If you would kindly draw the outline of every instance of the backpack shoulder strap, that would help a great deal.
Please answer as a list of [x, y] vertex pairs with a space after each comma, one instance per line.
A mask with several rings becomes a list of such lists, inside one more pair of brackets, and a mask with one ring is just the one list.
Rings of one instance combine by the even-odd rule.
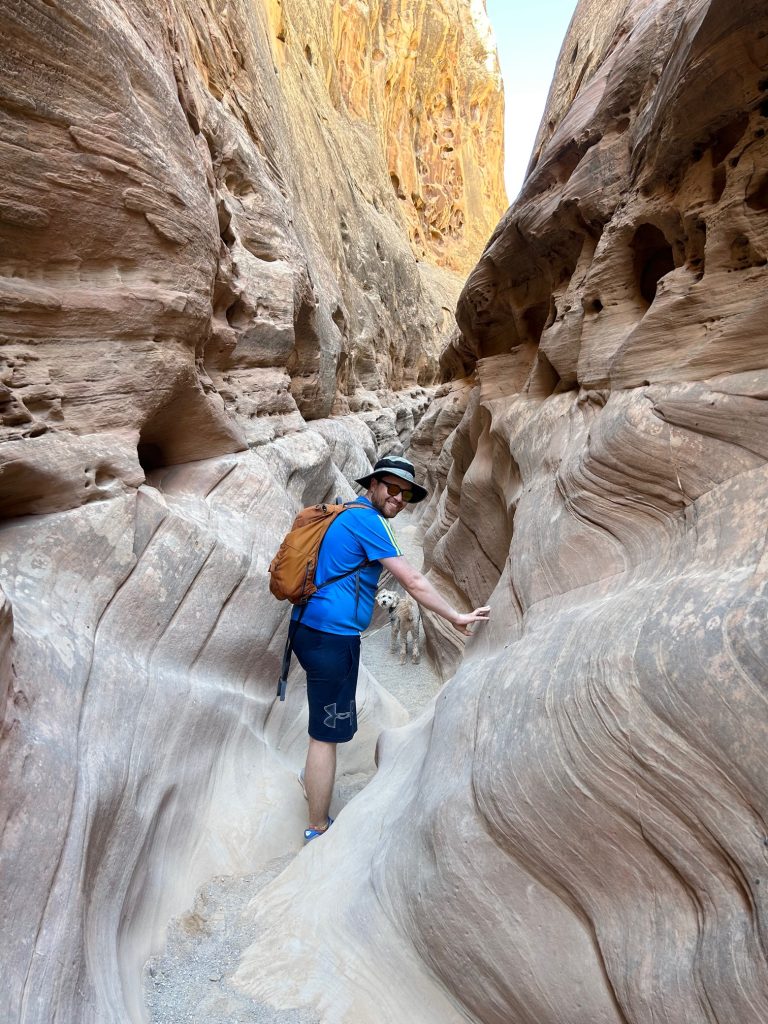
[[[296, 630], [300, 622], [310, 598], [299, 606], [299, 611], [296, 619], [292, 619], [289, 623], [288, 635], [285, 646], [277, 688], [277, 696], [281, 702], [286, 698], [287, 681], [293, 650], [293, 643]], [[373, 562], [367, 559], [356, 567], [346, 572], [333, 577], [316, 586], [316, 591], [330, 584], [354, 574]], [[346, 505], [336, 513], [335, 518], [348, 508], [370, 508], [367, 504], [353, 502]], [[338, 500], [335, 504], [342, 504]]]
[[[316, 585], [317, 590], [355, 574], [365, 567], [374, 563], [366, 558], [362, 563], [349, 570], [332, 577], [320, 584]], [[355, 508], [376, 510], [367, 504], [354, 502], [345, 503], [342, 512], [351, 508]]]

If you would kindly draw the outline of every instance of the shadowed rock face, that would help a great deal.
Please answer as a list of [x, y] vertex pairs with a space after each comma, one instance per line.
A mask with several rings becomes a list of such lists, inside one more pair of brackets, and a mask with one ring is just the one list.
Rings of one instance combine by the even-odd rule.
[[[168, 919], [191, 905], [195, 888], [216, 873], [247, 873], [299, 846], [304, 804], [291, 775], [306, 742], [301, 682], [292, 680], [286, 705], [273, 701], [287, 610], [269, 597], [266, 568], [298, 505], [344, 495], [380, 452], [403, 450], [428, 403], [461, 281], [449, 268], [476, 257], [492, 220], [465, 232], [453, 213], [477, 211], [477, 189], [500, 199], [501, 164], [495, 172], [480, 135], [448, 161], [425, 155], [413, 193], [425, 199], [417, 219], [394, 192], [382, 136], [394, 116], [385, 99], [389, 79], [399, 124], [407, 101], [427, 103], [424, 132], [439, 120], [441, 146], [464, 103], [477, 104], [477, 125], [493, 128], [501, 114], [496, 70], [481, 81], [487, 50], [467, 13], [449, 25], [453, 9], [410, 4], [421, 57], [400, 68], [405, 51], [395, 10], [388, 12], [381, 60], [352, 5], [290, 0], [258, 2], [11, 0], [0, 11], [0, 477], [0, 690], [2, 775], [0, 927], [4, 966], [0, 1019], [23, 1021], [141, 1021], [141, 965], [161, 946]], [[379, 729], [402, 722], [404, 712], [364, 673], [360, 715], [363, 736], [343, 754], [350, 774], [369, 766]], [[365, 119], [342, 84], [344, 46], [378, 61], [380, 92]], [[437, 115], [440, 82], [450, 83], [456, 111]]]
[[[337, 1001], [355, 1004], [327, 1020], [460, 1020], [462, 1011], [485, 1024], [650, 1024], [659, 1020], [758, 1024], [768, 1017], [766, 926], [768, 819], [765, 778], [768, 569], [764, 509], [768, 488], [768, 357], [765, 342], [768, 242], [764, 184], [768, 173], [768, 11], [764, 3], [642, 1], [581, 6], [564, 47], [535, 162], [519, 201], [507, 212], [463, 291], [457, 315], [461, 331], [442, 361], [449, 383], [413, 440], [439, 488], [424, 512], [425, 550], [433, 576], [472, 606], [490, 599], [492, 622], [469, 644], [458, 671], [436, 700], [432, 714], [382, 743], [382, 767], [363, 804], [351, 806], [311, 865], [296, 864], [253, 910], [268, 936], [247, 954], [238, 976], [246, 991], [266, 993], [280, 1005], [333, 1005], [335, 986], [308, 967], [300, 981], [259, 977], [258, 962], [282, 943], [270, 919], [288, 905], [324, 949], [324, 965], [364, 979], [352, 995], [339, 979]], [[328, 903], [301, 897], [310, 871], [323, 876], [341, 861], [353, 865], [347, 901], [327, 928]], [[425, 965], [451, 1007], [427, 1011]], [[396, 987], [369, 970], [376, 959], [392, 966]], [[448, 676], [458, 663], [458, 650], [441, 667]], [[358, 921], [372, 924], [363, 940]]]
[[[376, 53], [378, 90], [364, 112], [349, 92], [342, 50], [349, 47], [373, 62], [373, 24], [362, 25], [353, 4], [231, 2], [216, 15], [188, 0], [157, 7], [137, 2], [52, 7], [41, 0], [19, 0], [4, 6], [3, 180], [0, 189], [2, 336], [4, 347], [0, 375], [1, 466], [9, 479], [0, 514], [53, 511], [134, 491], [146, 470], [254, 447], [334, 412], [363, 412], [386, 450], [401, 446], [428, 399], [422, 388], [436, 380], [438, 354], [450, 329], [460, 278], [434, 264], [474, 260], [504, 200], [497, 165], [501, 96], [497, 69], [485, 67], [486, 49], [467, 11], [449, 30], [449, 12], [416, 5], [410, 28], [393, 11], [370, 11], [388, 27]], [[399, 158], [419, 165], [419, 184], [412, 184], [426, 241], [411, 249], [413, 203], [399, 201], [389, 176], [383, 137], [388, 125], [419, 121], [425, 131], [451, 131], [467, 103], [490, 132], [466, 139], [448, 162], [403, 139]], [[453, 118], [434, 112], [438, 90], [449, 85], [458, 98]], [[423, 73], [402, 39], [421, 48], [429, 71]], [[453, 223], [460, 208], [474, 223], [466, 230]], [[450, 163], [466, 170], [443, 175]]]

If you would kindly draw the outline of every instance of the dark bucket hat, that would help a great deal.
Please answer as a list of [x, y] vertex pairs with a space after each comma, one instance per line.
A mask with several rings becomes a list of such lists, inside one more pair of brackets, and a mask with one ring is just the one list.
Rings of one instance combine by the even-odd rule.
[[415, 468], [411, 462], [401, 456], [386, 456], [376, 462], [371, 473], [355, 481], [365, 487], [369, 487], [371, 480], [386, 475], [393, 475], [408, 483], [413, 494], [410, 504], [421, 502], [427, 495], [427, 490], [415, 482]]

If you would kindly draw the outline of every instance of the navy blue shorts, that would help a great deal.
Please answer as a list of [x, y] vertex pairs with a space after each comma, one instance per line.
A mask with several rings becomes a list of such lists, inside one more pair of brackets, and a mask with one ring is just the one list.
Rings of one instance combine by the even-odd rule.
[[309, 736], [325, 742], [342, 743], [351, 740], [357, 730], [357, 718], [355, 697], [360, 655], [360, 636], [327, 633], [299, 623], [294, 636], [294, 652], [306, 674], [309, 711]]

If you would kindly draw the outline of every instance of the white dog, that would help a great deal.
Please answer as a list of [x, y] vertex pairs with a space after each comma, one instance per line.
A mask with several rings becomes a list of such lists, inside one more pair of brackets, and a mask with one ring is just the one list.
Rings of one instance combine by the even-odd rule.
[[411, 657], [413, 664], [419, 664], [419, 611], [416, 603], [409, 595], [401, 595], [385, 589], [377, 594], [376, 601], [380, 607], [389, 609], [391, 628], [391, 636], [390, 651], [395, 652], [397, 645], [398, 633], [400, 637], [400, 664], [405, 664], [407, 657], [407, 639], [409, 632], [412, 639], [412, 648]]

